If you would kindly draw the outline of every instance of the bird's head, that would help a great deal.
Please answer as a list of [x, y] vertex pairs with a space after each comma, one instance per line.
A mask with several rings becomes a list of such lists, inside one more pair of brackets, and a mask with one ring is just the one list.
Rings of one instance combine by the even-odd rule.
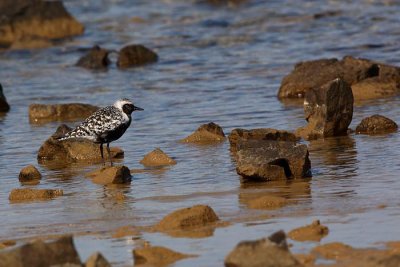
[[134, 111], [142, 111], [143, 109], [134, 105], [133, 102], [128, 99], [124, 98], [124, 99], [117, 100], [114, 104], [114, 108], [115, 107], [119, 109], [128, 115], [129, 115]]

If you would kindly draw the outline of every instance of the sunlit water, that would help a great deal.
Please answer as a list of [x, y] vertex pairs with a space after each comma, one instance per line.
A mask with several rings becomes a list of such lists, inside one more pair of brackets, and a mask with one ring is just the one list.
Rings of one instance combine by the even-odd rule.
[[[89, 1], [64, 1], [70, 12], [86, 26], [85, 34], [52, 48], [28, 51], [9, 51], [0, 53], [0, 81], [11, 107], [11, 112], [0, 116], [0, 215], [0, 239], [21, 239], [50, 234], [79, 233], [75, 241], [82, 259], [86, 259], [93, 251], [101, 251], [114, 265], [127, 266], [132, 264], [132, 250], [144, 240], [182, 252], [200, 256], [176, 262], [175, 266], [222, 266], [225, 255], [241, 240], [262, 238], [279, 229], [289, 230], [309, 223], [317, 218], [330, 228], [330, 233], [322, 242], [340, 241], [356, 246], [377, 246], [376, 242], [400, 239], [398, 226], [400, 222], [399, 133], [372, 137], [357, 135], [308, 143], [313, 171], [313, 179], [299, 183], [242, 185], [230, 155], [228, 142], [213, 146], [182, 145], [178, 140], [187, 136], [201, 124], [213, 121], [221, 125], [226, 133], [237, 127], [246, 128], [266, 127], [293, 130], [304, 124], [302, 105], [281, 103], [276, 97], [281, 80], [298, 61], [349, 55], [400, 65], [400, 16], [400, 4], [396, 1], [288, 1], [252, 1], [239, 7], [215, 7], [188, 1], [116, 1]], [[159, 146], [179, 163], [162, 172], [134, 174], [132, 184], [118, 188], [107, 188], [94, 184], [83, 175], [99, 166], [73, 165], [63, 169], [38, 164], [36, 158], [38, 148], [54, 131], [59, 124], [31, 125], [28, 120], [28, 106], [32, 103], [58, 103], [79, 102], [105, 106], [121, 97], [130, 97], [146, 111], [135, 113], [133, 125], [120, 140], [112, 143], [125, 149], [125, 158], [121, 163], [133, 169], [143, 168], [138, 161], [148, 152]], [[158, 233], [143, 233], [141, 237], [113, 239], [110, 231], [124, 225], [151, 226], [172, 210], [196, 204], [209, 204], [223, 221], [234, 221], [230, 227], [217, 228], [212, 236], [198, 239], [174, 238]], [[130, 43], [141, 43], [155, 50], [160, 58], [158, 64], [122, 71], [113, 66], [106, 72], [94, 72], [74, 67], [84, 48], [97, 44], [110, 49], [118, 49]], [[20, 187], [18, 176], [20, 169], [29, 164], [37, 165], [44, 177], [36, 188], [62, 188], [65, 196], [50, 201], [12, 204], [7, 200], [11, 189]], [[379, 113], [400, 122], [399, 97], [356, 104], [352, 129], [366, 116]], [[248, 210], [244, 200], [252, 193], [273, 192], [291, 199], [293, 203], [279, 210], [271, 211]], [[306, 252], [315, 243], [295, 243], [293, 252]], [[339, 11], [335, 15], [313, 20], [311, 15], [327, 11]], [[122, 191], [128, 199], [121, 202], [112, 197]], [[144, 22], [135, 22], [134, 17], [140, 17]]]

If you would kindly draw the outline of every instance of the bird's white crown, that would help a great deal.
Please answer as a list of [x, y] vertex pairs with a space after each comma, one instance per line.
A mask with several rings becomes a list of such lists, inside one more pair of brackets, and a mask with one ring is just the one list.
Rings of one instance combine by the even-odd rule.
[[122, 107], [126, 104], [131, 104], [133, 105], [132, 101], [126, 98], [122, 98], [124, 99], [117, 100], [113, 105], [115, 107], [121, 110], [122, 110]]

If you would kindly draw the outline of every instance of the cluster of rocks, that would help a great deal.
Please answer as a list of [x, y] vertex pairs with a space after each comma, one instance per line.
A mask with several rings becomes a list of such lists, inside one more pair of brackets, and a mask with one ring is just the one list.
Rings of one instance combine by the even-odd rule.
[[122, 69], [141, 66], [148, 64], [153, 63], [158, 61], [158, 56], [155, 52], [144, 46], [139, 44], [134, 44], [123, 47], [119, 52], [112, 50], [108, 50], [96, 45], [89, 50], [86, 55], [80, 58], [76, 64], [77, 66], [89, 69], [98, 70], [102, 70], [106, 69], [111, 64], [111, 60], [109, 58], [109, 54], [114, 52], [118, 54], [118, 58], [116, 64], [118, 68]]
[[84, 26], [69, 14], [61, 1], [29, 0], [20, 0], [16, 1], [8, 0], [4, 0], [0, 2], [0, 12], [1, 16], [0, 25], [0, 48], [31, 48], [42, 47], [51, 45], [54, 41], [73, 36], [80, 35], [84, 32]]

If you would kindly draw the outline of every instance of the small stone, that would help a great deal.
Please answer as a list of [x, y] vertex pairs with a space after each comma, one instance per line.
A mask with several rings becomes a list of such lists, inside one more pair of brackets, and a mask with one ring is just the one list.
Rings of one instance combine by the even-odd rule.
[[318, 241], [318, 242], [329, 233], [329, 231], [328, 227], [321, 225], [319, 220], [315, 220], [317, 221], [313, 221], [311, 225], [309, 225], [297, 228], [289, 232], [288, 235], [291, 239], [298, 241]]
[[151, 247], [147, 247], [133, 250], [133, 254], [135, 265], [147, 264], [151, 264], [155, 266], [163, 266], [168, 265], [177, 261], [188, 257], [192, 257], [192, 255], [186, 255], [169, 249], [164, 247], [156, 246]]
[[112, 167], [105, 167], [99, 170], [92, 172], [87, 175], [88, 177], [92, 177], [92, 181], [97, 184], [105, 185], [112, 184], [122, 184], [127, 183], [131, 181], [131, 176], [129, 168], [125, 166], [114, 166]]
[[22, 182], [29, 182], [33, 180], [38, 180], [42, 178], [41, 174], [36, 167], [32, 165], [28, 165], [21, 170], [19, 176], [19, 181]]
[[146, 166], [156, 166], [175, 165], [176, 163], [176, 161], [163, 152], [160, 148], [156, 148], [156, 149], [145, 155], [143, 159], [139, 162], [142, 164]]
[[126, 68], [140, 66], [151, 63], [157, 62], [158, 60], [158, 56], [156, 53], [142, 45], [134, 44], [126, 46], [120, 50], [117, 65], [120, 69]]
[[201, 125], [196, 131], [187, 137], [181, 140], [181, 142], [192, 143], [204, 143], [224, 141], [226, 138], [224, 133], [221, 127], [213, 122], [209, 122], [211, 123]]
[[356, 133], [365, 134], [380, 134], [396, 132], [398, 128], [398, 125], [392, 120], [388, 118], [381, 115], [374, 115], [363, 119], [360, 124], [356, 127]]
[[97, 252], [93, 254], [86, 260], [85, 267], [111, 267], [111, 265], [104, 257], [101, 253]]
[[3, 93], [3, 88], [1, 84], [0, 85], [0, 112], [8, 112], [10, 109], [10, 107], [8, 103], [7, 102], [6, 98]]
[[26, 201], [39, 200], [43, 200], [52, 199], [63, 195], [63, 190], [59, 189], [36, 189], [25, 188], [21, 189], [13, 189], [10, 194], [9, 196], [9, 200], [12, 201]]
[[280, 231], [275, 233], [268, 238], [252, 241], [242, 241], [233, 249], [225, 259], [225, 267], [275, 267], [277, 266], [282, 267], [300, 267], [302, 266], [290, 252], [287, 245], [284, 231]]
[[84, 68], [97, 70], [102, 69], [106, 69], [111, 62], [110, 61], [108, 57], [110, 51], [106, 50], [96, 45], [95, 46], [91, 48], [87, 54], [80, 58], [76, 64], [76, 66], [82, 67]]
[[56, 104], [52, 105], [42, 104], [31, 104], [29, 107], [29, 117], [30, 123], [45, 123], [55, 121], [74, 121], [88, 117], [92, 114], [99, 109], [99, 107], [87, 104], [75, 103], [68, 103], [66, 104]]

